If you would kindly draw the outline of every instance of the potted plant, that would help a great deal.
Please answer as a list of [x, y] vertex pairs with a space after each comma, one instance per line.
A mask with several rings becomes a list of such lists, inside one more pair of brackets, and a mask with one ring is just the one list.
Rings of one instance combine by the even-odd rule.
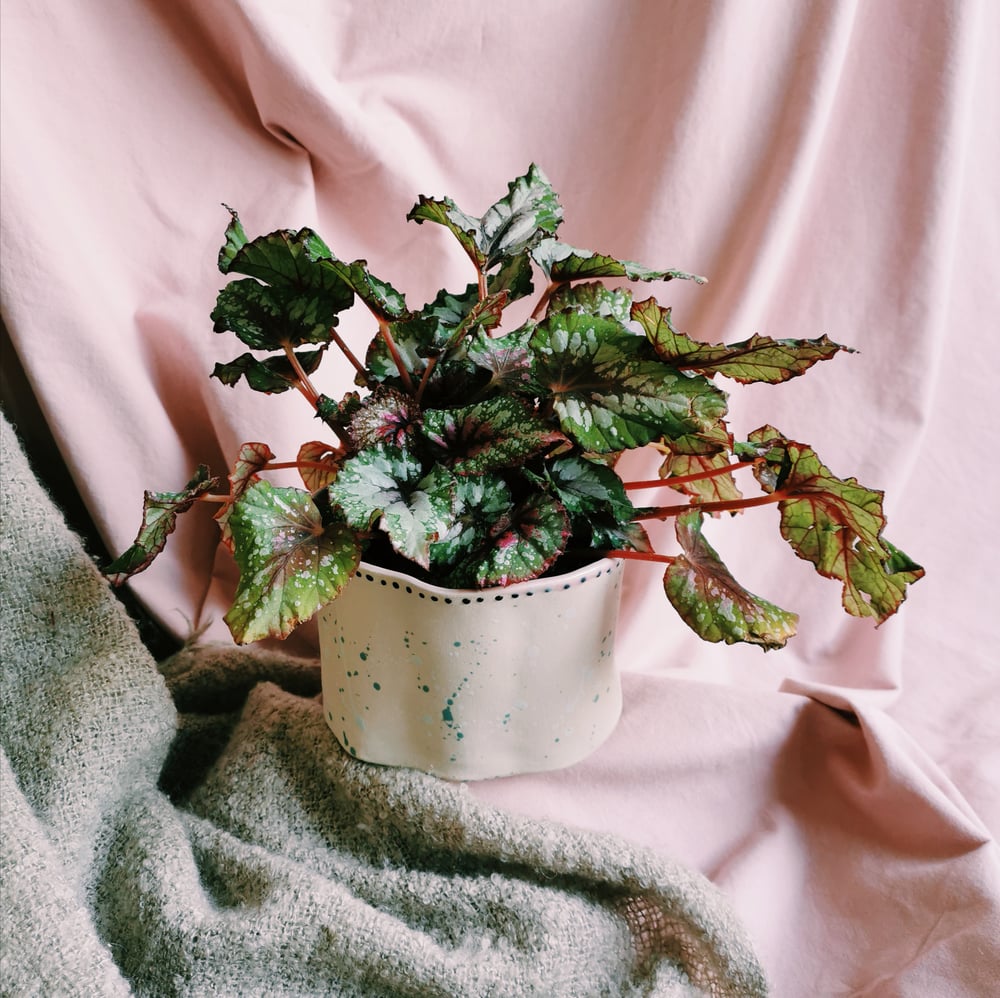
[[[217, 380], [266, 393], [301, 392], [325, 427], [324, 439], [303, 443], [293, 461], [278, 460], [265, 443], [243, 444], [226, 483], [202, 466], [179, 492], [146, 492], [141, 530], [132, 546], [105, 570], [116, 585], [147, 566], [163, 547], [180, 514], [196, 505], [214, 504], [223, 542], [232, 552], [241, 576], [227, 623], [237, 643], [284, 636], [320, 610], [325, 713], [345, 748], [375, 761], [411, 764], [450, 776], [476, 776], [568, 764], [600, 743], [617, 720], [620, 698], [611, 653], [620, 565], [626, 558], [662, 562], [664, 594], [686, 624], [705, 640], [779, 648], [795, 631], [797, 616], [749, 592], [735, 580], [703, 533], [705, 518], [775, 503], [780, 537], [822, 575], [840, 582], [846, 612], [882, 621], [895, 612], [923, 570], [883, 536], [882, 494], [830, 471], [811, 447], [766, 424], [737, 441], [726, 422], [727, 396], [715, 379], [779, 384], [848, 349], [826, 338], [778, 340], [759, 335], [731, 344], [701, 342], [675, 329], [670, 309], [633, 293], [634, 283], [704, 279], [678, 270], [657, 270], [568, 245], [555, 238], [563, 210], [544, 174], [534, 165], [480, 218], [463, 213], [451, 199], [421, 197], [406, 218], [443, 225], [468, 255], [472, 282], [415, 310], [394, 287], [370, 274], [365, 261], [343, 262], [312, 230], [278, 231], [250, 240], [233, 210], [218, 261], [224, 275], [242, 275], [221, 290], [212, 316], [216, 333], [233, 333], [249, 350], [212, 371]], [[312, 375], [331, 349], [353, 368], [358, 390], [334, 399], [316, 389]], [[375, 332], [363, 358], [356, 355], [337, 332], [338, 316], [358, 301], [371, 313]], [[624, 482], [615, 469], [622, 452], [651, 447], [662, 455], [659, 479]], [[673, 518], [680, 551], [670, 556], [652, 550], [643, 522]], [[538, 273], [543, 279], [529, 318], [511, 330], [501, 326], [507, 306], [534, 293]], [[293, 465], [305, 488], [274, 487], [262, 474]], [[475, 755], [473, 706], [483, 709], [490, 747]], [[652, 487], [675, 489], [680, 501], [650, 506], [637, 503]], [[743, 468], [760, 493], [745, 498], [734, 474]]]

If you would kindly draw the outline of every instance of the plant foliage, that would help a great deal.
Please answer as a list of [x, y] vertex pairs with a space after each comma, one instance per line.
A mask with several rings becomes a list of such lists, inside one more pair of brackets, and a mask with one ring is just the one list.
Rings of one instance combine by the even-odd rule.
[[[564, 211], [542, 170], [533, 165], [480, 218], [467, 214], [449, 198], [420, 197], [407, 218], [446, 227], [469, 258], [475, 280], [416, 309], [362, 261], [341, 262], [312, 229], [284, 230], [250, 239], [232, 209], [219, 258], [219, 270], [236, 278], [221, 290], [211, 315], [216, 333], [233, 334], [248, 349], [212, 372], [221, 383], [271, 394], [296, 389], [309, 401], [331, 436], [303, 443], [294, 461], [278, 465], [266, 443], [244, 443], [230, 472], [228, 494], [203, 466], [179, 493], [146, 493], [141, 528], [133, 545], [105, 571], [117, 585], [148, 566], [163, 547], [179, 516], [199, 501], [215, 501], [222, 537], [240, 569], [240, 583], [226, 620], [239, 643], [288, 633], [341, 593], [363, 557], [402, 559], [413, 573], [457, 589], [502, 586], [559, 570], [561, 565], [610, 554], [665, 562], [664, 592], [683, 620], [703, 639], [780, 648], [795, 631], [797, 616], [749, 592], [734, 578], [703, 534], [705, 515], [776, 504], [780, 536], [821, 575], [839, 581], [846, 612], [880, 621], [894, 613], [923, 570], [884, 538], [883, 494], [833, 474], [809, 448], [767, 425], [736, 441], [727, 423], [727, 395], [715, 379], [779, 385], [848, 349], [825, 337], [781, 340], [759, 335], [731, 344], [701, 342], [675, 329], [670, 311], [651, 297], [635, 302], [629, 283], [705, 279], [678, 269], [656, 269], [563, 243], [556, 236]], [[359, 390], [336, 400], [317, 391], [310, 379], [328, 354], [337, 352], [353, 366]], [[621, 452], [647, 446], [664, 455], [657, 482], [625, 483], [614, 469]], [[336, 332], [340, 315], [357, 302], [372, 315], [373, 335], [360, 361]], [[642, 521], [675, 516], [679, 555], [653, 553]], [[501, 328], [507, 306], [532, 294], [536, 274], [545, 280], [531, 316], [514, 329]], [[628, 493], [655, 486], [675, 489], [687, 503], [637, 508]], [[261, 474], [290, 464], [299, 468], [305, 489], [273, 487]], [[762, 493], [745, 499], [735, 475], [749, 467]]]

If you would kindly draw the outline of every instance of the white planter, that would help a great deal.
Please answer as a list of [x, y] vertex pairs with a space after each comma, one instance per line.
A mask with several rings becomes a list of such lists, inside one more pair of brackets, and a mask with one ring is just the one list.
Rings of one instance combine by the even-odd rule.
[[363, 564], [343, 594], [319, 614], [324, 712], [329, 726], [347, 751], [370, 762], [416, 768], [455, 780], [477, 779], [560, 768], [576, 763], [597, 748], [614, 729], [621, 711], [621, 688], [613, 654], [623, 563], [605, 559], [572, 573], [491, 590], [450, 590], [423, 584], [403, 574]]

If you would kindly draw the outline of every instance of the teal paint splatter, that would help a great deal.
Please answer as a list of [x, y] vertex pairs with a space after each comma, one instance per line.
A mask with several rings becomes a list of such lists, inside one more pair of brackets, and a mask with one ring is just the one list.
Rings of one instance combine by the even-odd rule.
[[381, 686], [379, 682], [374, 682], [373, 685], [373, 689], [377, 691], [381, 691]]

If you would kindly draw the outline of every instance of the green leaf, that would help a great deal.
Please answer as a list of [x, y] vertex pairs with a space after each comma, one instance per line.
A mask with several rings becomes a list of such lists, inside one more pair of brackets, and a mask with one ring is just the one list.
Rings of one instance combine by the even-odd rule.
[[113, 586], [119, 586], [132, 576], [145, 569], [164, 548], [167, 538], [175, 529], [178, 516], [188, 510], [198, 498], [219, 485], [221, 479], [211, 476], [206, 465], [200, 465], [194, 475], [180, 492], [144, 492], [142, 524], [132, 545], [120, 556], [109, 564], [103, 571]]
[[526, 472], [531, 478], [547, 485], [570, 516], [574, 543], [588, 543], [591, 548], [599, 550], [619, 549], [650, 550], [650, 544], [645, 529], [639, 524], [631, 521], [636, 511], [625, 490], [622, 480], [612, 468], [577, 455], [568, 455], [547, 463], [542, 476], [536, 476]]
[[[445, 226], [454, 234], [478, 270], [483, 273], [525, 252], [546, 234], [554, 233], [562, 218], [562, 210], [555, 193], [542, 171], [533, 164], [527, 173], [508, 184], [508, 194], [491, 206], [481, 218], [475, 218], [460, 210], [451, 198], [431, 199], [422, 195], [406, 217], [417, 222], [432, 221]], [[523, 264], [517, 264], [519, 271], [523, 276]]]
[[228, 273], [233, 260], [241, 249], [246, 245], [249, 240], [239, 218], [238, 213], [227, 205], [223, 204], [231, 216], [230, 221], [225, 233], [225, 241], [219, 253], [218, 264], [219, 270], [224, 273]]
[[219, 292], [215, 308], [211, 312], [215, 333], [231, 331], [246, 345], [256, 350], [280, 350], [287, 344], [297, 346], [307, 343], [326, 343], [330, 340], [329, 330], [338, 323], [337, 314], [343, 307], [339, 298], [331, 296], [322, 291], [302, 291], [286, 287], [271, 287], [250, 279], [232, 282]]
[[389, 284], [371, 275], [367, 269], [367, 261], [363, 260], [346, 263], [332, 256], [319, 262], [319, 266], [332, 272], [346, 285], [353, 290], [376, 316], [386, 321], [396, 321], [406, 318], [409, 314], [404, 296]]
[[733, 577], [701, 532], [701, 512], [693, 511], [677, 516], [675, 528], [683, 553], [676, 556], [665, 572], [663, 582], [667, 597], [685, 622], [701, 638], [709, 642], [750, 643], [767, 650], [782, 647], [795, 634], [798, 617], [747, 591]]
[[709, 376], [718, 373], [745, 384], [754, 383], [778, 384], [802, 374], [817, 362], [830, 359], [841, 351], [854, 352], [848, 348], [829, 340], [825, 335], [816, 339], [774, 339], [756, 334], [747, 340], [732, 344], [704, 344], [674, 330], [670, 321], [671, 309], [660, 307], [652, 298], [632, 305], [632, 316], [640, 323], [661, 359], [684, 370], [701, 372]]
[[625, 278], [635, 281], [668, 281], [674, 279], [689, 279], [701, 284], [707, 283], [705, 278], [678, 270], [652, 270], [632, 261], [618, 259], [591, 251], [575, 248], [556, 239], [541, 239], [531, 251], [533, 259], [541, 268], [550, 282], [612, 278]]
[[530, 322], [500, 337], [490, 337], [479, 331], [470, 338], [466, 345], [466, 355], [473, 364], [492, 373], [491, 384], [495, 387], [502, 385], [509, 391], [515, 391], [519, 388], [529, 392], [531, 388], [531, 355], [529, 344], [536, 325]]
[[586, 517], [609, 513], [617, 520], [627, 522], [635, 514], [635, 509], [625, 490], [622, 480], [614, 470], [605, 465], [577, 455], [568, 455], [546, 464], [545, 477], [561, 503], [569, 513]]
[[604, 453], [643, 446], [657, 439], [710, 431], [726, 412], [726, 396], [702, 377], [688, 377], [654, 359], [648, 359], [642, 349], [646, 344], [612, 320], [570, 311], [551, 315], [535, 330], [530, 345], [535, 355], [533, 376], [542, 391], [550, 395], [564, 432], [588, 451]]
[[232, 220], [225, 234], [226, 241], [220, 253], [219, 268], [224, 274], [241, 274], [275, 286], [292, 287], [301, 289], [340, 286], [342, 294], [347, 291], [337, 277], [319, 270], [318, 261], [331, 258], [331, 252], [321, 238], [311, 229], [303, 228], [298, 231], [280, 230], [249, 240], [235, 212], [230, 209]]
[[292, 488], [275, 488], [263, 480], [252, 484], [234, 506], [230, 521], [240, 578], [233, 605], [224, 618], [238, 644], [248, 643], [266, 637], [283, 638], [338, 596], [353, 575], [361, 559], [361, 546], [356, 532], [342, 522], [325, 525], [308, 492]]
[[551, 445], [566, 440], [563, 434], [535, 415], [529, 404], [514, 398], [500, 396], [483, 402], [452, 410], [429, 410], [424, 413], [424, 432], [427, 438], [445, 451], [453, 471], [460, 475], [478, 475], [490, 470], [516, 467]]
[[766, 492], [788, 496], [778, 503], [781, 533], [799, 557], [811, 562], [821, 575], [842, 582], [842, 605], [852, 616], [871, 616], [881, 623], [895, 612], [905, 598], [907, 585], [920, 579], [925, 570], [881, 537], [886, 523], [882, 506], [884, 493], [864, 487], [855, 478], [839, 479], [824, 465], [810, 446], [789, 440], [769, 425], [750, 433], [749, 442], [766, 459], [753, 470], [759, 482]]
[[449, 196], [434, 200], [421, 194], [417, 203], [406, 216], [408, 220], [421, 224], [425, 221], [431, 221], [445, 226], [455, 235], [463, 249], [479, 270], [485, 270], [487, 257], [479, 245], [481, 237], [481, 220], [463, 213]]
[[491, 529], [498, 520], [509, 515], [513, 505], [510, 489], [502, 476], [491, 473], [478, 476], [461, 477], [456, 480], [456, 511], [453, 525], [445, 535], [431, 545], [430, 551], [431, 565], [435, 574], [444, 584], [458, 588], [473, 588], [478, 584], [475, 573], [467, 566], [475, 563], [477, 550], [489, 546]]
[[610, 288], [598, 282], [573, 285], [567, 283], [559, 286], [550, 297], [547, 308], [549, 314], [567, 309], [573, 309], [592, 315], [611, 318], [623, 324], [629, 321], [631, 316], [632, 292], [627, 288]]
[[[509, 301], [515, 301], [530, 295], [534, 289], [532, 264], [530, 254], [526, 251], [505, 259], [498, 270], [488, 276], [487, 287], [489, 294], [494, 295], [504, 291], [508, 293]], [[471, 285], [472, 289], [477, 292], [477, 285]]]
[[486, 256], [486, 270], [510, 257], [518, 255], [530, 249], [546, 234], [555, 233], [562, 219], [563, 211], [546, 175], [533, 163], [526, 174], [508, 184], [508, 194], [488, 209], [481, 219], [480, 245]]
[[249, 241], [236, 213], [230, 209], [231, 220], [219, 258], [219, 266], [223, 273], [245, 275], [250, 279], [233, 282], [220, 292], [212, 317], [217, 332], [232, 331], [252, 349], [280, 349], [286, 341], [293, 346], [308, 342], [327, 342], [328, 330], [338, 322], [337, 315], [353, 303], [353, 290], [328, 265], [334, 258], [325, 243], [310, 229], [276, 231]]
[[[287, 357], [282, 355], [259, 360], [248, 352], [226, 364], [216, 363], [211, 375], [229, 386], [235, 386], [244, 376], [250, 388], [263, 393], [274, 394], [282, 393], [295, 386], [298, 378]], [[305, 372], [309, 375], [318, 367], [326, 345], [315, 350], [297, 352], [296, 357]]]
[[436, 466], [425, 476], [418, 461], [408, 453], [397, 448], [383, 447], [364, 451], [345, 461], [329, 492], [331, 499], [343, 512], [348, 523], [360, 531], [368, 531], [377, 520], [397, 552], [424, 568], [429, 566], [429, 546], [452, 528], [456, 509], [454, 478], [446, 469]]
[[[436, 571], [448, 586], [459, 588], [483, 588], [508, 585], [537, 577], [546, 571], [564, 551], [570, 532], [570, 524], [566, 512], [556, 500], [544, 493], [536, 493], [516, 504], [509, 501], [509, 490], [497, 486], [503, 480], [486, 475], [459, 481], [471, 483], [460, 487], [463, 502], [455, 529], [431, 549]], [[486, 508], [474, 504], [477, 498]]]

